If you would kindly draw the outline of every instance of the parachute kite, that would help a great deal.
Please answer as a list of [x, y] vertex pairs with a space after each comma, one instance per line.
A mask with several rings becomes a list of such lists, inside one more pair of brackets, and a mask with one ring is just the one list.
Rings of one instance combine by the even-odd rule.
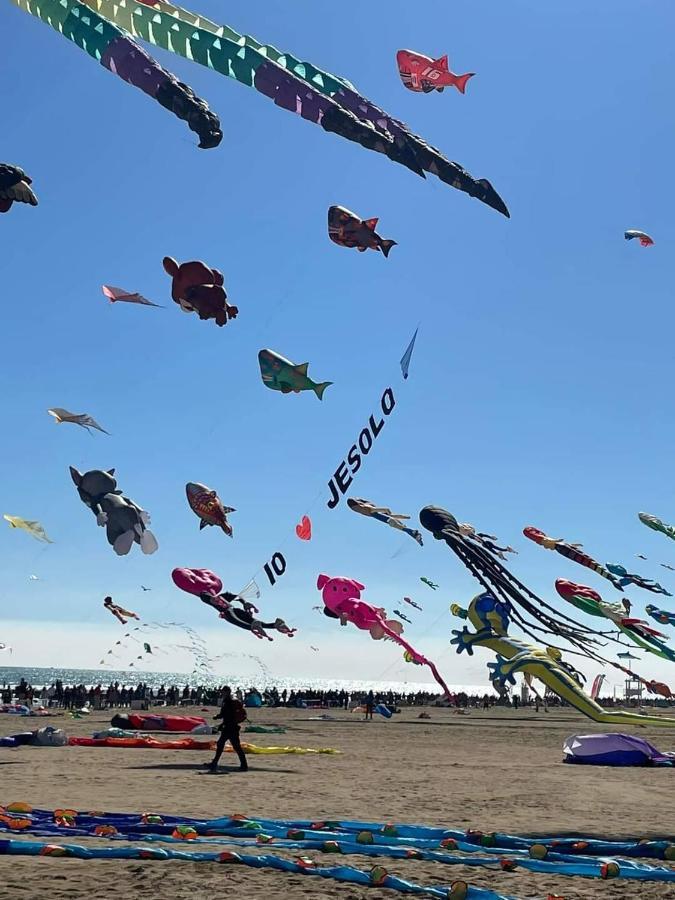
[[378, 218], [363, 220], [353, 213], [341, 206], [331, 206], [328, 211], [328, 231], [330, 239], [338, 245], [349, 248], [356, 248], [360, 252], [364, 252], [368, 249], [379, 251], [387, 258], [392, 247], [398, 243], [390, 239], [383, 239], [375, 230], [378, 222]]
[[30, 186], [32, 182], [31, 178], [19, 167], [5, 163], [0, 163], [0, 213], [7, 213], [14, 202], [21, 202], [34, 206], [38, 206], [38, 199]]
[[139, 620], [139, 616], [134, 612], [126, 609], [114, 603], [111, 597], [107, 595], [102, 602], [104, 606], [112, 615], [116, 617], [121, 624], [126, 625], [127, 623], [127, 619], [132, 619]]
[[[247, 601], [243, 595], [246, 589], [238, 594], [223, 591], [222, 580], [210, 570], [200, 569], [177, 568], [172, 571], [172, 578], [177, 587], [200, 598], [205, 603], [215, 609], [221, 618], [235, 626], [251, 632], [256, 638], [274, 640], [266, 633], [266, 629], [273, 629], [292, 638], [297, 629], [288, 626], [282, 619], [278, 618], [273, 622], [262, 622], [254, 617], [259, 611], [253, 604]], [[235, 602], [243, 608], [234, 607]]]
[[622, 587], [630, 585], [634, 585], [654, 593], [662, 594], [668, 596], [673, 595], [658, 583], [651, 579], [648, 579], [636, 574], [628, 572], [622, 565], [607, 563], [606, 567], [618, 580]]
[[653, 530], [660, 532], [672, 539], [675, 540], [675, 526], [667, 525], [661, 520], [650, 514], [641, 512], [637, 515], [642, 523]]
[[642, 231], [636, 230], [627, 230], [624, 234], [625, 240], [639, 239], [640, 245], [643, 247], [647, 247], [654, 244], [654, 240], [649, 235]]
[[548, 550], [553, 550], [573, 561], [594, 571], [611, 582], [619, 590], [623, 590], [620, 581], [605, 567], [582, 551], [582, 544], [571, 544], [559, 539], [551, 538], [535, 527], [529, 526], [523, 529], [523, 534], [529, 539]]
[[317, 588], [322, 591], [322, 597], [324, 604], [324, 614], [332, 618], [340, 619], [342, 626], [350, 622], [360, 629], [368, 631], [374, 640], [388, 638], [402, 647], [410, 656], [410, 662], [428, 667], [446, 696], [451, 696], [450, 691], [433, 663], [420, 654], [401, 637], [403, 630], [402, 624], [394, 620], [388, 620], [384, 609], [375, 607], [361, 600], [361, 591], [365, 589], [363, 585], [351, 579], [340, 577], [335, 578], [322, 574], [317, 579]]
[[237, 317], [239, 308], [227, 304], [227, 294], [223, 286], [225, 277], [218, 270], [212, 269], [199, 260], [178, 264], [172, 257], [164, 257], [162, 266], [172, 279], [172, 298], [185, 313], [196, 312], [201, 320], [215, 319], [217, 326], [224, 326], [228, 321]]
[[223, 137], [218, 118], [190, 88], [161, 66], [150, 56], [121, 28], [109, 21], [112, 17], [96, 13], [94, 6], [87, 6], [77, 0], [11, 0], [19, 7], [50, 25], [94, 58], [110, 71], [150, 96], [179, 118], [186, 121], [190, 129], [198, 134], [200, 148], [217, 147]]
[[645, 611], [649, 616], [661, 624], [665, 624], [675, 626], [675, 612], [671, 612], [657, 608], [657, 607], [651, 604], [646, 606]]
[[165, 308], [149, 300], [138, 293], [132, 293], [128, 292], [123, 289], [106, 285], [102, 285], [103, 294], [109, 299], [111, 303], [120, 302], [126, 302], [134, 304], [143, 305], [159, 308]]
[[411, 517], [401, 514], [396, 514], [386, 507], [378, 507], [368, 500], [357, 498], [348, 498], [347, 504], [351, 510], [367, 517], [373, 518], [409, 535], [421, 546], [423, 545], [422, 535], [419, 530], [411, 529], [403, 523]]
[[115, 468], [106, 471], [92, 470], [83, 474], [71, 466], [70, 473], [82, 502], [92, 510], [99, 526], [106, 526], [107, 539], [117, 555], [127, 555], [135, 543], [139, 543], [143, 554], [153, 554], [158, 548], [158, 544], [153, 534], [146, 527], [150, 520], [149, 514], [128, 498], [123, 496], [114, 477]]
[[75, 414], [63, 408], [51, 408], [46, 411], [55, 418], [57, 424], [66, 423], [70, 423], [78, 425], [84, 428], [90, 433], [92, 428], [101, 431], [102, 433], [109, 434], [106, 430], [101, 427], [89, 414]]
[[258, 353], [258, 358], [262, 381], [269, 388], [286, 394], [312, 390], [321, 401], [325, 390], [332, 382], [315, 383], [307, 376], [309, 362], [297, 365], [274, 351], [267, 349], [263, 349]]
[[397, 61], [399, 73], [404, 86], [412, 91], [428, 93], [434, 91], [442, 92], [446, 87], [453, 86], [464, 95], [468, 81], [476, 73], [469, 73], [462, 75], [456, 75], [449, 70], [449, 62], [447, 54], [437, 59], [409, 50], [398, 50], [397, 55]]
[[478, 532], [473, 525], [466, 523], [459, 523], [459, 529], [462, 536], [482, 545], [488, 550], [504, 561], [507, 553], [517, 554], [519, 552], [510, 546], [500, 547], [494, 542], [498, 540], [496, 536], [485, 533]]
[[227, 520], [227, 515], [237, 510], [233, 508], [224, 506], [216, 492], [199, 483], [187, 483], [186, 488], [187, 499], [191, 509], [200, 519], [200, 531], [208, 526], [219, 526], [230, 539], [233, 535], [232, 528]]
[[659, 639], [667, 637], [649, 626], [646, 622], [638, 619], [627, 617], [620, 605], [603, 601], [600, 595], [590, 587], [573, 583], [564, 579], [558, 579], [555, 583], [556, 590], [561, 597], [588, 614], [594, 616], [604, 617], [610, 620], [618, 629], [623, 634], [641, 648], [670, 661], [675, 662], [675, 652]]
[[26, 520], [20, 517], [4, 514], [3, 517], [9, 524], [11, 528], [21, 529], [25, 531], [37, 540], [48, 543], [54, 543], [48, 537], [43, 527], [38, 521], [30, 520]]
[[132, 0], [86, 0], [88, 6], [120, 27], [143, 40], [215, 70], [259, 91], [279, 106], [368, 149], [379, 152], [423, 177], [428, 173], [436, 175], [442, 181], [475, 197], [508, 217], [508, 209], [488, 180], [474, 178], [459, 165], [450, 161], [409, 129], [407, 125], [393, 118], [364, 97], [347, 81], [258, 41], [163, 0], [139, 2]]

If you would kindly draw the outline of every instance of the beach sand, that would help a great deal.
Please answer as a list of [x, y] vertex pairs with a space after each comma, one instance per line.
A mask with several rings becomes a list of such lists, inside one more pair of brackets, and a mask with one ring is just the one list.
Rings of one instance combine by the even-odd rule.
[[[0, 750], [1, 804], [24, 800], [35, 807], [161, 813], [210, 818], [236, 813], [270, 818], [337, 819], [408, 823], [515, 833], [568, 833], [620, 837], [668, 836], [675, 841], [675, 816], [672, 805], [673, 770], [568, 766], [562, 763], [562, 741], [570, 734], [607, 730], [570, 711], [495, 710], [458, 715], [449, 710], [430, 709], [431, 720], [418, 720], [419, 709], [404, 710], [390, 720], [362, 721], [362, 715], [331, 711], [336, 721], [311, 720], [317, 713], [300, 710], [250, 710], [252, 723], [286, 725], [287, 734], [250, 734], [245, 739], [262, 746], [283, 745], [338, 748], [341, 755], [250, 756], [251, 771], [239, 774], [233, 754], [222, 757], [229, 774], [215, 776], [199, 774], [209, 753], [67, 747]], [[52, 900], [156, 898], [160, 900], [210, 900], [224, 895], [291, 900], [393, 899], [396, 892], [277, 872], [214, 864], [171, 861], [93, 861], [15, 857], [3, 859], [0, 897], [35, 898], [47, 893]], [[367, 870], [378, 862], [391, 873], [423, 885], [448, 885], [457, 879], [519, 898], [544, 898], [554, 893], [568, 900], [675, 898], [673, 885], [641, 884], [451, 866], [425, 861], [337, 857], [307, 851], [307, 855], [328, 866], [343, 863]], [[98, 712], [77, 721], [61, 713], [45, 719], [0, 716], [0, 735], [52, 724], [72, 735], [87, 735], [108, 725], [111, 713]], [[675, 731], [641, 728], [639, 733], [664, 750], [673, 749]], [[187, 710], [210, 717], [215, 711]]]

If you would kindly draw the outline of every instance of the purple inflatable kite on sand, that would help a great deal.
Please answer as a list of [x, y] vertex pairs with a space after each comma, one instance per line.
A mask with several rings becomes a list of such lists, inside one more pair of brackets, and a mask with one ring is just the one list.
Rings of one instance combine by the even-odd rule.
[[623, 766], [675, 766], [675, 753], [669, 752], [663, 753], [643, 738], [622, 733], [598, 733], [600, 734], [577, 735], [568, 737], [563, 743], [563, 762], [588, 765]]

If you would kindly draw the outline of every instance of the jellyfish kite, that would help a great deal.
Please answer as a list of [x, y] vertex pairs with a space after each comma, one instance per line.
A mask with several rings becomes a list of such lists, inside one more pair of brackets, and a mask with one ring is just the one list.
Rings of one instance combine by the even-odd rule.
[[[199, 597], [203, 602], [217, 611], [220, 617], [230, 624], [249, 632], [259, 639], [273, 640], [265, 630], [273, 630], [292, 638], [298, 629], [290, 628], [280, 617], [271, 622], [264, 622], [254, 617], [260, 611], [242, 595], [246, 594], [246, 589], [237, 594], [224, 591], [221, 579], [210, 570], [202, 569], [177, 568], [172, 571], [172, 579], [179, 589]], [[239, 604], [241, 608], [234, 605]]]
[[[300, 60], [294, 55], [260, 43], [255, 39], [163, 0], [141, 2], [109, 0], [85, 0], [88, 7], [134, 36], [200, 64], [253, 88], [273, 101], [275, 105], [295, 114], [367, 149], [381, 153], [422, 177], [427, 173], [435, 175], [443, 182], [476, 198], [507, 217], [509, 212], [502, 199], [486, 179], [476, 179], [458, 164], [449, 160], [402, 122], [392, 117], [357, 91], [346, 79], [319, 69], [310, 62]], [[22, 4], [31, 4], [33, 0], [14, 0]], [[274, 147], [273, 135], [269, 146]]]
[[592, 558], [581, 549], [582, 545], [577, 543], [572, 544], [560, 539], [552, 538], [533, 526], [529, 526], [523, 529], [524, 536], [546, 549], [556, 551], [561, 555], [577, 563], [590, 569], [611, 582], [618, 590], [623, 591], [622, 583], [607, 568]]
[[375, 607], [361, 600], [361, 591], [366, 590], [363, 585], [352, 579], [341, 577], [331, 577], [321, 573], [317, 581], [317, 588], [321, 591], [324, 604], [324, 614], [331, 618], [339, 619], [343, 626], [351, 623], [361, 630], [368, 631], [374, 640], [388, 638], [402, 647], [410, 656], [410, 661], [418, 665], [426, 665], [431, 671], [434, 678], [447, 696], [452, 695], [437, 669], [434, 663], [419, 653], [402, 637], [403, 626], [399, 621], [388, 619], [385, 609]]

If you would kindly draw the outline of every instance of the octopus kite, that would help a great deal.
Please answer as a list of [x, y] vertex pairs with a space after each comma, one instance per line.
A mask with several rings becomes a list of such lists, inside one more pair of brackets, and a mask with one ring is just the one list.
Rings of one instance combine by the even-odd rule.
[[657, 608], [656, 606], [650, 604], [646, 606], [645, 611], [653, 619], [661, 624], [665, 624], [675, 626], [675, 612], [671, 612]]
[[103, 601], [104, 606], [112, 615], [116, 617], [121, 624], [126, 625], [128, 619], [134, 619], [139, 620], [139, 616], [135, 612], [127, 610], [119, 605], [115, 604], [110, 596], [106, 596]]
[[594, 571], [611, 582], [619, 590], [623, 590], [621, 583], [607, 568], [582, 551], [582, 544], [571, 544], [559, 539], [551, 538], [535, 527], [529, 526], [523, 529], [523, 534], [529, 539], [548, 550], [553, 550], [573, 561]]
[[[475, 178], [411, 131], [407, 125], [389, 115], [362, 95], [345, 79], [319, 69], [310, 62], [300, 60], [294, 55], [263, 44], [228, 27], [162, 0], [138, 2], [131, 0], [85, 0], [88, 7], [110, 22], [134, 36], [207, 67], [257, 90], [280, 107], [366, 148], [381, 153], [424, 178], [427, 173], [435, 175], [443, 182], [467, 193], [508, 217], [508, 209], [488, 180]], [[23, 7], [33, 11], [33, 0], [13, 0]], [[269, 142], [273, 152], [274, 138]], [[60, 0], [52, 0], [56, 8]]]
[[[209, 570], [203, 569], [175, 568], [172, 573], [172, 578], [177, 587], [186, 592], [194, 595], [217, 611], [220, 617], [230, 624], [250, 632], [258, 639], [274, 640], [266, 633], [266, 629], [273, 630], [292, 638], [297, 630], [289, 627], [282, 619], [278, 618], [273, 622], [264, 622], [253, 616], [260, 611], [240, 594], [223, 591], [223, 584], [219, 577]], [[240, 609], [233, 604], [240, 604]]]
[[343, 627], [352, 622], [358, 629], [368, 631], [374, 640], [388, 638], [402, 647], [409, 654], [411, 663], [427, 666], [431, 671], [435, 680], [443, 690], [446, 696], [452, 695], [433, 662], [420, 654], [402, 637], [403, 626], [399, 621], [387, 619], [385, 609], [375, 607], [361, 600], [361, 591], [366, 590], [363, 585], [352, 579], [341, 577], [331, 577], [321, 573], [317, 581], [317, 588], [321, 591], [324, 604], [324, 614], [331, 618], [339, 619]]
[[414, 539], [421, 547], [423, 544], [422, 536], [419, 530], [409, 528], [404, 522], [410, 519], [410, 516], [393, 513], [389, 508], [377, 506], [368, 500], [359, 498], [348, 498], [347, 504], [351, 510], [367, 517], [373, 518], [393, 528], [404, 532]]

